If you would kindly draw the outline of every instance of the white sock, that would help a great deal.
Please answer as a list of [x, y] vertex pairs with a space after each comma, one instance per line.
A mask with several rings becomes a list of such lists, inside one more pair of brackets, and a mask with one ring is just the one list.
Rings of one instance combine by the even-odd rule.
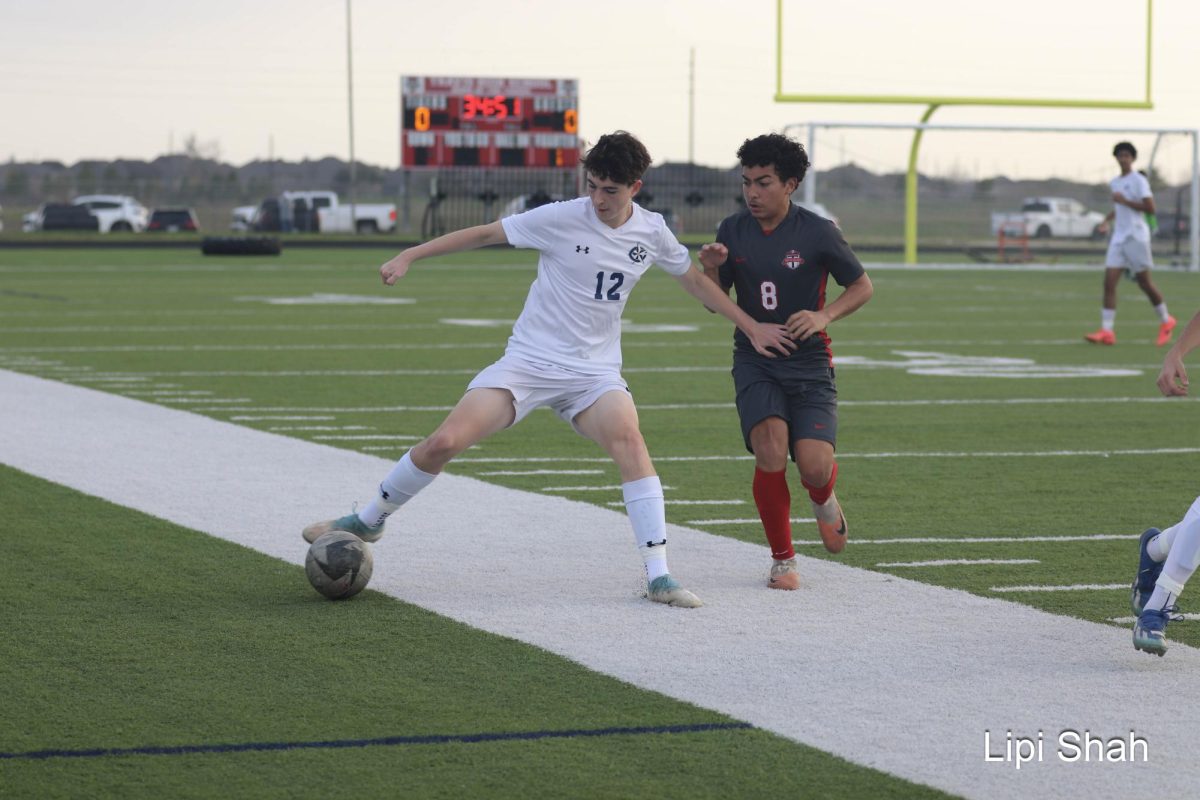
[[651, 582], [657, 578], [668, 573], [666, 554], [665, 512], [664, 497], [660, 480], [656, 475], [622, 484], [624, 499], [636, 542], [645, 564], [647, 580]]
[[1101, 329], [1108, 331], [1114, 331], [1116, 310], [1112, 309], [1102, 308], [1101, 313]]
[[1164, 323], [1168, 321], [1169, 315], [1165, 301], [1155, 306], [1154, 307], [1154, 311], [1159, 315], [1160, 322]]
[[1161, 586], [1176, 595], [1181, 593], [1186, 583], [1200, 564], [1200, 498], [1198, 498], [1180, 523], [1176, 527], [1177, 531], [1156, 586]]
[[383, 524], [387, 517], [429, 484], [437, 476], [425, 472], [416, 467], [411, 460], [410, 451], [400, 459], [380, 484], [378, 495], [367, 504], [358, 514], [360, 520], [371, 528]]
[[1167, 558], [1179, 526], [1175, 525], [1164, 530], [1158, 535], [1152, 538], [1147, 544], [1147, 554], [1156, 562], [1161, 563]]

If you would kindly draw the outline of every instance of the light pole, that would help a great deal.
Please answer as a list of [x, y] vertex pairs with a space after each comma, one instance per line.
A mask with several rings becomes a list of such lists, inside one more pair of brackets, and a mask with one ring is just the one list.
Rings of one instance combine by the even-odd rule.
[[352, 234], [357, 234], [356, 195], [356, 169], [354, 143], [353, 83], [351, 21], [351, 0], [346, 0], [347, 67], [348, 95], [349, 140], [350, 163], [349, 168], [349, 188], [351, 215], [350, 224]]

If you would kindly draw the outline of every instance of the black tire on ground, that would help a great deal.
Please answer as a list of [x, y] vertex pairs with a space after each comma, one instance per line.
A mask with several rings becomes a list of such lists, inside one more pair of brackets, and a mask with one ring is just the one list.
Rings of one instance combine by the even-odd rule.
[[376, 222], [372, 220], [359, 220], [356, 224], [357, 232], [361, 234], [374, 234], [379, 232], [378, 227]]
[[204, 237], [201, 248], [203, 255], [280, 255], [282, 248], [278, 238], [261, 236], [259, 237]]
[[1047, 225], [1043, 224], [1038, 227], [1035, 233], [1035, 238], [1050, 238], [1051, 234], [1051, 228]]

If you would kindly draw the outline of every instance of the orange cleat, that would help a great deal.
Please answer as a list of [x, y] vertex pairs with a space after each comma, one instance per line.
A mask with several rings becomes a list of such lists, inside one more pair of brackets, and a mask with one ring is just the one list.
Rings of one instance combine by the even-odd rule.
[[1156, 345], [1161, 347], [1170, 341], [1173, 331], [1177, 323], [1176, 319], [1172, 316], [1168, 315], [1167, 320], [1160, 324], [1158, 335], [1156, 341]]
[[831, 494], [827, 501], [823, 505], [812, 504], [814, 515], [816, 519], [820, 536], [827, 551], [831, 553], [839, 553], [844, 549], [848, 531], [844, 515], [835, 494]]
[[1085, 340], [1094, 344], [1109, 345], [1115, 345], [1116, 341], [1114, 331], [1101, 329], [1084, 336]]
[[789, 590], [795, 590], [799, 588], [800, 578], [794, 558], [785, 560], [774, 560], [770, 572], [768, 587], [772, 589]]

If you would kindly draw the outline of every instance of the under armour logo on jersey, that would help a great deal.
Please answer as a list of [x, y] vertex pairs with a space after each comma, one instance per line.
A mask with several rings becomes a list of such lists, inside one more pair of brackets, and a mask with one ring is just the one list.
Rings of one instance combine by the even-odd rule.
[[783, 266], [791, 270], [795, 270], [804, 264], [805, 262], [800, 253], [795, 250], [789, 250], [785, 255], [782, 262]]
[[629, 250], [628, 255], [632, 262], [636, 263], [640, 263], [644, 262], [648, 254], [646, 249], [639, 244], [633, 247]]
[[575, 251], [575, 252], [580, 253], [588, 254], [590, 250], [590, 247], [581, 245], [577, 245]]

